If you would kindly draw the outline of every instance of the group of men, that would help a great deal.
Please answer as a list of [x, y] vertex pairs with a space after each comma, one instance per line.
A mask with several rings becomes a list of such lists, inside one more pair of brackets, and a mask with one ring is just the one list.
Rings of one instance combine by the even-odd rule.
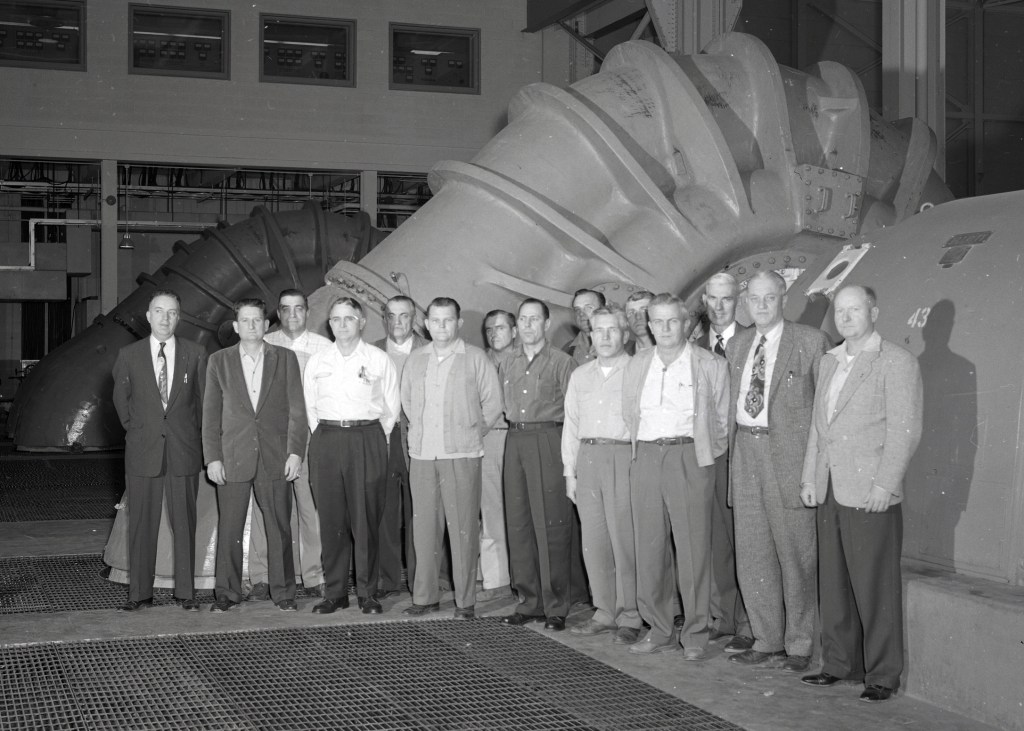
[[834, 295], [835, 325], [845, 341], [832, 350], [824, 332], [783, 319], [787, 282], [773, 271], [749, 279], [744, 296], [753, 327], [743, 328], [734, 320], [741, 290], [731, 274], [715, 274], [704, 287], [707, 329], [691, 343], [691, 314], [676, 295], [635, 292], [621, 309], [593, 290], [578, 290], [572, 301], [579, 333], [564, 352], [547, 341], [552, 323], [547, 303], [527, 298], [515, 314], [496, 309], [484, 317], [486, 352], [461, 339], [462, 313], [456, 300], [438, 296], [426, 308], [427, 342], [414, 333], [415, 303], [395, 297], [384, 308], [387, 337], [375, 346], [361, 340], [366, 319], [359, 301], [342, 297], [327, 312], [335, 343], [305, 330], [306, 298], [296, 290], [284, 291], [277, 306], [281, 329], [267, 336], [268, 315], [259, 299], [238, 302], [234, 326], [241, 342], [207, 357], [196, 345], [173, 337], [181, 306], [173, 292], [156, 292], [149, 305], [151, 338], [121, 350], [115, 368], [115, 404], [125, 427], [131, 585], [125, 611], [151, 604], [156, 528], [164, 500], [175, 537], [175, 594], [185, 609], [198, 609], [192, 584], [197, 476], [203, 463], [217, 488], [219, 512], [215, 612], [241, 602], [242, 536], [251, 492], [260, 510], [249, 574], [265, 569], [267, 594], [282, 610], [296, 609], [291, 527], [292, 493], [299, 513], [298, 549], [304, 586], [321, 586], [317, 613], [348, 607], [349, 568], [354, 557], [356, 592], [363, 613], [381, 613], [381, 599], [400, 589], [403, 554], [413, 597], [408, 616], [438, 611], [441, 580], [453, 588], [456, 619], [473, 618], [476, 600], [514, 591], [519, 602], [501, 621], [514, 626], [542, 620], [548, 630], [562, 630], [571, 607], [592, 597], [594, 615], [571, 630], [578, 635], [609, 634], [636, 655], [682, 650], [687, 662], [707, 659], [709, 643], [726, 637], [730, 663], [808, 671], [820, 584], [823, 668], [802, 681], [824, 687], [846, 679], [864, 681], [863, 700], [887, 700], [897, 689], [902, 668], [901, 483], [921, 430], [921, 379], [915, 358], [874, 331], [878, 307], [870, 288], [847, 285]]

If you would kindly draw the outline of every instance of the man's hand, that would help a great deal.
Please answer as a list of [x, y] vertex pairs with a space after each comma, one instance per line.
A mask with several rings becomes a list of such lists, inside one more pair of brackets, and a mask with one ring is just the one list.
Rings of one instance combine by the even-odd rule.
[[808, 508], [815, 508], [817, 504], [816, 499], [816, 489], [814, 483], [802, 483], [801, 485], [800, 498], [804, 506]]
[[566, 490], [566, 496], [574, 505], [576, 504], [577, 478], [574, 476], [565, 476]]
[[217, 485], [224, 485], [226, 481], [225, 476], [225, 469], [222, 461], [217, 460], [208, 464], [207, 469], [207, 473], [210, 480]]
[[864, 509], [868, 512], [872, 513], [883, 512], [889, 507], [891, 500], [891, 493], [874, 484], [863, 502]]
[[302, 459], [298, 456], [294, 454], [290, 454], [285, 463], [284, 476], [286, 481], [290, 482], [295, 480], [300, 475], [301, 469]]

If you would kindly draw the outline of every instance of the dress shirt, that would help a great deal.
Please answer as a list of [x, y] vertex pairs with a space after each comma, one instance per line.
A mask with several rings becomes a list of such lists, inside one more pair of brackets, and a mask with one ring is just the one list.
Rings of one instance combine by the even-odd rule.
[[531, 361], [527, 356], [521, 343], [512, 348], [501, 373], [505, 402], [505, 412], [509, 422], [531, 422], [564, 421], [564, 398], [575, 363], [569, 355], [552, 347], [550, 343], [546, 343]]
[[461, 342], [442, 358], [438, 357], [432, 346], [430, 356], [427, 361], [425, 396], [422, 415], [423, 420], [422, 441], [417, 454], [410, 449], [410, 457], [422, 460], [455, 459], [483, 457], [483, 450], [473, 453], [449, 453], [445, 451], [445, 404], [447, 400], [446, 386], [457, 352], [465, 353], [465, 346]]
[[341, 421], [379, 419], [386, 434], [390, 434], [400, 412], [400, 399], [397, 374], [394, 364], [384, 351], [360, 340], [352, 354], [344, 357], [337, 346], [315, 353], [310, 357], [303, 378], [308, 421], [310, 429], [316, 429], [320, 419]]
[[655, 352], [650, 364], [641, 393], [639, 406], [640, 416], [637, 440], [644, 441], [680, 436], [693, 437], [694, 389], [691, 345], [686, 342], [680, 355], [669, 365], [664, 365], [659, 353]]
[[[838, 398], [846, 381], [859, 354], [850, 357], [845, 346], [837, 354], [838, 365], [832, 376], [829, 386], [827, 405], [828, 418], [830, 422], [834, 417]], [[881, 336], [875, 330], [868, 339], [860, 352], [870, 351], [879, 352], [881, 344]]]
[[[168, 398], [170, 397], [173, 381], [175, 361], [176, 345], [176, 338], [172, 335], [165, 343], [164, 354], [165, 354], [167, 369], [167, 376]], [[150, 346], [154, 370], [154, 374], [158, 384], [161, 367], [161, 363], [158, 357], [160, 342], [155, 337], [151, 335], [150, 340]], [[201, 374], [201, 377], [205, 378], [205, 374]]]
[[415, 337], [410, 335], [403, 344], [399, 345], [389, 338], [386, 339], [386, 352], [395, 365], [398, 374], [400, 378], [405, 363], [413, 349]]
[[[727, 346], [729, 341], [736, 334], [736, 324], [734, 320], [720, 335], [722, 339], [722, 346], [723, 350]], [[715, 353], [715, 348], [718, 342], [719, 333], [717, 333], [713, 326], [709, 326], [708, 337], [708, 349]]]
[[630, 441], [630, 433], [622, 414], [622, 391], [625, 366], [631, 357], [623, 353], [614, 360], [606, 376], [598, 360], [591, 361], [575, 370], [571, 375], [565, 399], [565, 422], [563, 427], [561, 447], [564, 476], [574, 477], [581, 438], [599, 438]]
[[751, 373], [753, 366], [755, 353], [762, 334], [755, 330], [754, 338], [743, 369], [737, 402], [735, 405], [736, 421], [738, 425], [752, 427], [768, 427], [768, 405], [775, 363], [780, 344], [784, 321], [781, 321], [766, 334], [765, 354], [766, 362], [765, 381], [763, 398], [765, 406], [756, 418], [750, 416], [745, 409], [745, 400], [750, 387]]
[[322, 350], [332, 347], [333, 343], [328, 338], [306, 330], [296, 338], [293, 339], [279, 329], [265, 335], [264, 340], [273, 345], [287, 348], [295, 353], [300, 366], [300, 374], [304, 374], [306, 365], [313, 354]]
[[258, 353], [255, 357], [249, 355], [241, 345], [238, 346], [242, 370], [250, 400], [255, 411], [259, 400], [260, 390], [262, 385], [263, 361], [265, 350], [261, 341]]
[[[502, 378], [501, 370], [502, 366], [507, 360], [513, 346], [511, 346], [501, 351], [495, 351], [489, 348], [485, 352], [487, 356], [499, 372], [499, 378]], [[492, 429], [504, 430], [508, 430], [508, 423], [503, 413]]]

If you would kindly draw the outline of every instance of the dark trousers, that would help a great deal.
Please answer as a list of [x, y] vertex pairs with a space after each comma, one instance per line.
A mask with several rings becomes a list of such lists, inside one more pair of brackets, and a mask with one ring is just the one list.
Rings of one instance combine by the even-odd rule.
[[387, 444], [381, 424], [375, 423], [367, 426], [346, 428], [318, 425], [311, 438], [309, 453], [311, 484], [320, 519], [322, 554], [326, 586], [326, 599], [340, 599], [348, 593], [349, 572], [354, 553], [357, 596], [365, 598], [372, 596], [377, 589], [379, 574], [378, 551], [380, 526], [388, 461]]
[[817, 519], [823, 671], [837, 677], [856, 680], [863, 677], [866, 685], [876, 684], [895, 689], [899, 687], [903, 664], [903, 611], [901, 569], [900, 564], [903, 528], [901, 504], [892, 505], [883, 513], [871, 513], [838, 504], [834, 499], [830, 482], [825, 503], [817, 508]]
[[403, 586], [401, 573], [403, 564], [403, 548], [409, 586], [411, 591], [416, 563], [413, 541], [412, 506], [406, 451], [401, 425], [396, 423], [390, 436], [386, 477], [379, 535], [379, 588], [383, 590], [400, 590]]
[[241, 585], [244, 527], [250, 501], [250, 494], [254, 495], [263, 517], [266, 536], [268, 575], [271, 597], [274, 602], [295, 598], [296, 589], [291, 532], [292, 488], [281, 474], [269, 474], [260, 458], [254, 479], [249, 482], [228, 482], [216, 488], [219, 517], [216, 559], [216, 574], [215, 593], [218, 599], [242, 602]]
[[[528, 615], [566, 616], [571, 605], [572, 552], [571, 548], [576, 518], [572, 504], [566, 496], [561, 457], [561, 427], [526, 431], [510, 430], [506, 445], [504, 468], [505, 505], [512, 583], [521, 600], [516, 612]], [[581, 566], [576, 573], [582, 579], [583, 571]]]
[[129, 601], [142, 601], [152, 597], [159, 529], [163, 504], [167, 506], [168, 520], [173, 536], [174, 574], [174, 596], [180, 599], [192, 599], [194, 591], [196, 512], [196, 501], [198, 489], [198, 474], [185, 476], [164, 475], [152, 478], [126, 474], [128, 502], [129, 539]]
[[714, 476], [714, 491], [711, 522], [711, 554], [712, 564], [710, 613], [714, 628], [724, 634], [753, 635], [738, 585], [735, 554], [735, 538], [733, 512], [728, 503], [728, 468], [729, 456], [727, 452], [715, 459]]

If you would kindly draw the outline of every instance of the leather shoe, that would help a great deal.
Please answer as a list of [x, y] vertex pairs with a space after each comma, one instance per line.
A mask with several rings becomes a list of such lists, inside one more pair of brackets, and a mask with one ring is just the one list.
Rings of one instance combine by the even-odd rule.
[[705, 660], [710, 656], [706, 647], [692, 647], [690, 648], [684, 648], [684, 653], [683, 660], [689, 662], [697, 662]]
[[373, 599], [379, 602], [391, 597], [399, 595], [401, 592], [397, 589], [378, 589], [373, 595]]
[[572, 627], [570, 631], [572, 634], [584, 636], [592, 636], [615, 631], [617, 627], [605, 625], [591, 618], [582, 624]]
[[375, 599], [371, 597], [358, 597], [358, 604], [363, 614], [383, 614], [383, 609], [380, 603]]
[[725, 637], [731, 636], [734, 634], [730, 632], [725, 632], [720, 630], [716, 628], [709, 628], [709, 641], [714, 642]]
[[554, 631], [561, 631], [565, 629], [565, 618], [559, 616], [547, 617], [543, 629]]
[[428, 613], [439, 611], [439, 603], [435, 603], [426, 605], [420, 605], [414, 603], [403, 610], [403, 614], [410, 616], [421, 616]]
[[821, 672], [816, 674], [804, 676], [801, 678], [801, 682], [808, 685], [820, 687], [828, 687], [833, 685], [842, 680], [838, 677], [825, 672]]
[[468, 607], [456, 607], [454, 611], [454, 619], [459, 620], [470, 620], [475, 618], [475, 607], [472, 606]]
[[786, 672], [797, 673], [802, 673], [807, 671], [810, 663], [810, 656], [799, 656], [791, 655], [786, 657], [781, 666], [781, 669]]
[[514, 626], [521, 626], [530, 623], [545, 620], [544, 615], [528, 615], [515, 612], [511, 614], [500, 617], [499, 621], [504, 624]]
[[271, 598], [269, 585], [265, 582], [259, 582], [253, 586], [248, 598], [251, 600], [268, 600]]
[[324, 601], [317, 603], [312, 609], [312, 613], [325, 614], [329, 614], [334, 612], [338, 609], [344, 609], [349, 607], [349, 599], [347, 595], [337, 599], [324, 599]]
[[629, 627], [621, 627], [616, 630], [613, 640], [613, 644], [629, 645], [633, 645], [639, 640], [640, 632], [639, 628]]
[[725, 653], [730, 654], [742, 653], [753, 648], [754, 640], [752, 637], [744, 635], [736, 635], [723, 648]]
[[660, 644], [648, 638], [634, 644], [629, 647], [629, 652], [635, 654], [650, 654], [666, 652], [675, 652], [680, 650], [680, 646], [674, 637]]
[[325, 582], [318, 583], [320, 584], [305, 587], [308, 594], [312, 596], [319, 597], [325, 597], [326, 593], [326, 586]]
[[894, 689], [878, 685], [868, 685], [860, 696], [860, 700], [868, 702], [881, 702], [889, 700], [896, 692]]
[[178, 603], [184, 611], [199, 611], [200, 607], [199, 599], [194, 598], [183, 599], [179, 599]]
[[150, 598], [138, 601], [132, 600], [128, 600], [117, 608], [117, 611], [124, 612], [133, 612], [148, 607], [152, 607], [153, 603], [152, 596]]
[[297, 611], [297, 602], [293, 599], [285, 599], [277, 602], [276, 603], [277, 608], [282, 611]]
[[225, 598], [220, 598], [215, 601], [211, 607], [211, 612], [218, 613], [222, 613], [228, 611], [239, 603]]
[[786, 657], [785, 651], [769, 652], [763, 652], [750, 649], [738, 654], [733, 654], [727, 660], [732, 663], [749, 666], [759, 665], [770, 661], [782, 659]]

